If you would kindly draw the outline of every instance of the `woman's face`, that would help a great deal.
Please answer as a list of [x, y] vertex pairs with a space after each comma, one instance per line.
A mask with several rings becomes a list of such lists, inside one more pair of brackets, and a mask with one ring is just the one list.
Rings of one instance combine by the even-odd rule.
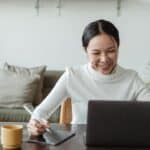
[[101, 34], [92, 38], [89, 43], [87, 49], [87, 54], [92, 67], [94, 69], [99, 72], [103, 74], [110, 74], [113, 70], [115, 67], [117, 63], [118, 53], [118, 48], [117, 44], [115, 40], [112, 36], [106, 35], [108, 34], [102, 33], [104, 34]]

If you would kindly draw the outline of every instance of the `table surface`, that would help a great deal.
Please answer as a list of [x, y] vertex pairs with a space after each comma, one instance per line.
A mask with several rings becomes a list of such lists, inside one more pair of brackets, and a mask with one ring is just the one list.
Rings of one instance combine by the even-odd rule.
[[[63, 128], [67, 130], [75, 131], [76, 133], [76, 135], [63, 143], [57, 146], [52, 146], [47, 144], [33, 143], [29, 143], [25, 142], [29, 139], [29, 136], [27, 130], [26, 123], [6, 122], [0, 122], [0, 126], [1, 126], [5, 124], [22, 124], [24, 126], [23, 135], [23, 142], [22, 146], [20, 150], [150, 150], [150, 147], [144, 147], [146, 148], [140, 147], [106, 147], [87, 147], [85, 144], [85, 134], [86, 126], [84, 125], [75, 125], [61, 126], [57, 124], [52, 124], [52, 128], [54, 129]], [[0, 147], [0, 150], [2, 150], [2, 147]]]

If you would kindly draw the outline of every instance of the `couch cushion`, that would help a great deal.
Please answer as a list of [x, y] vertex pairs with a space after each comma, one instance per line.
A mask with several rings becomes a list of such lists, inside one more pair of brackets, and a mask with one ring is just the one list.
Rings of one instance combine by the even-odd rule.
[[32, 103], [35, 97], [37, 89], [37, 87], [39, 84], [40, 80], [40, 76], [35, 74], [36, 75], [26, 76], [16, 73], [5, 70], [0, 70], [0, 103], [0, 107], [4, 107], [15, 108], [21, 107], [26, 103]]
[[43, 100], [52, 89], [56, 83], [57, 81], [63, 73], [65, 71], [59, 70], [60, 71], [56, 70], [49, 70], [45, 72], [44, 76], [43, 91]]
[[43, 97], [42, 93], [43, 81], [44, 75], [46, 68], [46, 66], [40, 66], [32, 68], [29, 68], [17, 66], [11, 65], [7, 63], [5, 63], [4, 66], [4, 70], [6, 70], [22, 76], [29, 77], [34, 75], [38, 75], [40, 77], [39, 84], [38, 83], [37, 88], [33, 103], [33, 105], [36, 105], [40, 103]]
[[10, 108], [5, 109], [7, 108], [0, 108], [0, 121], [7, 122], [7, 121], [10, 122], [10, 121], [13, 122], [25, 122], [29, 121], [30, 117], [29, 113], [28, 113], [22, 108], [16, 108], [18, 109]]
[[[10, 122], [10, 121], [13, 122], [28, 122], [30, 118], [30, 117], [29, 113], [22, 108], [15, 108], [17, 109], [11, 108], [0, 108], [0, 121], [7, 122], [7, 121]], [[59, 121], [60, 108], [56, 110], [52, 115], [49, 120], [51, 123], [58, 123]]]

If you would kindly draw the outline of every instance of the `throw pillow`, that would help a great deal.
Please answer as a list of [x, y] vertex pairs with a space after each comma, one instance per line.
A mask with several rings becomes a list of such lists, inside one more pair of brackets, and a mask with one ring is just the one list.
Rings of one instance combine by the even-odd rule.
[[40, 76], [35, 74], [30, 76], [26, 76], [22, 75], [16, 73], [1, 69], [0, 72], [0, 107], [4, 107], [15, 108], [21, 107], [25, 104], [28, 103], [32, 103], [34, 99], [37, 89], [37, 87], [40, 81]]
[[27, 77], [34, 75], [39, 75], [40, 77], [40, 81], [38, 85], [37, 84], [37, 88], [33, 103], [35, 105], [39, 105], [37, 104], [41, 103], [43, 96], [42, 92], [43, 84], [44, 74], [46, 70], [46, 66], [41, 66], [30, 68], [23, 67], [7, 64], [9, 63], [5, 63], [4, 66], [4, 70], [5, 70], [16, 73], [17, 74]]

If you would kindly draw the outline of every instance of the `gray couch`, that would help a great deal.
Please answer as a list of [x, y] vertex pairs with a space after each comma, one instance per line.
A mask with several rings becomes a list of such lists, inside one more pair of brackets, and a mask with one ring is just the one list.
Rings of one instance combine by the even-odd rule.
[[[0, 121], [4, 121], [9, 122], [9, 121], [14, 122], [20, 122], [29, 121], [30, 117], [30, 115], [23, 109], [25, 108], [0, 108]], [[62, 71], [49, 70], [45, 72], [44, 78], [43, 89], [42, 91], [43, 95], [43, 99], [44, 99], [54, 86], [56, 82], [62, 74], [64, 72]], [[49, 119], [51, 122], [59, 122], [59, 120], [60, 108], [58, 109], [54, 113]]]

